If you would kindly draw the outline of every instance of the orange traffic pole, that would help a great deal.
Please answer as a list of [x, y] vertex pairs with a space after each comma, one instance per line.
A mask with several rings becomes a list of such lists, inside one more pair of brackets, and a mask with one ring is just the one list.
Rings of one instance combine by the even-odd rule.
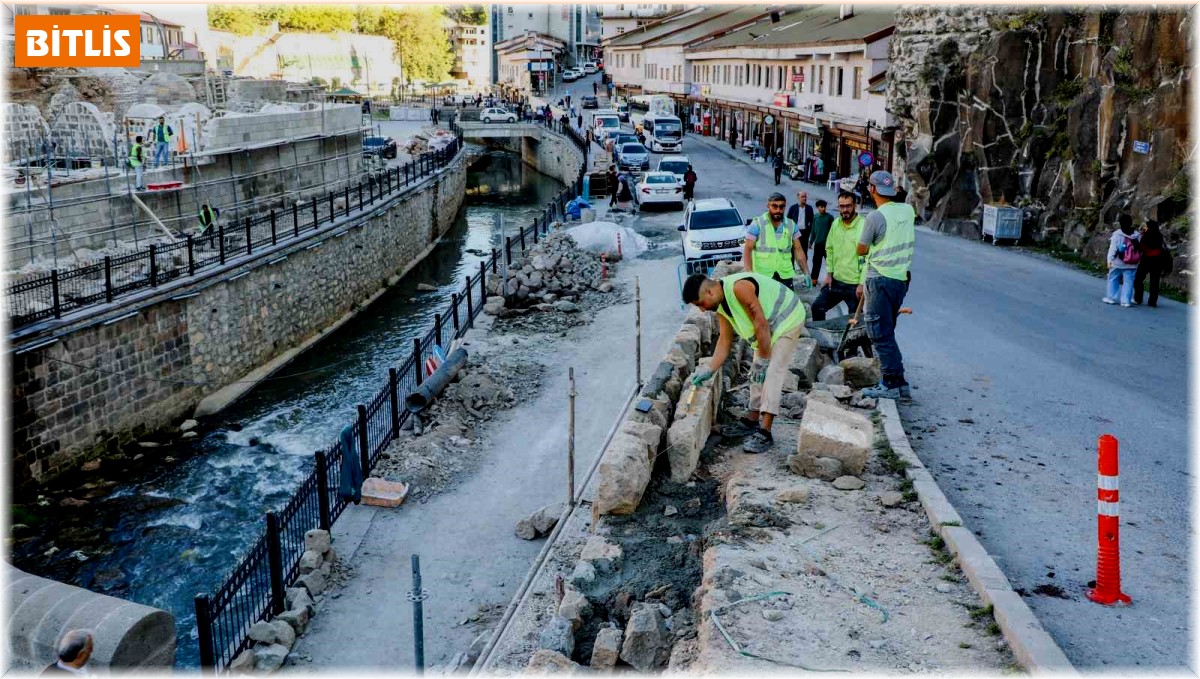
[[1110, 434], [1100, 436], [1098, 443], [1098, 538], [1096, 587], [1087, 590], [1086, 597], [1093, 601], [1104, 605], [1130, 604], [1132, 599], [1120, 590], [1119, 524], [1118, 440]]

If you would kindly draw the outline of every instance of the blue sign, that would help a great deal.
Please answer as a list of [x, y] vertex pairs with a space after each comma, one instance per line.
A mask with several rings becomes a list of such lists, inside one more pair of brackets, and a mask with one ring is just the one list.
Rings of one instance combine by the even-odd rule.
[[1133, 141], [1133, 149], [1135, 153], [1144, 154], [1149, 154], [1151, 146], [1149, 142], [1143, 141]]
[[873, 154], [869, 152], [863, 152], [859, 154], [858, 159], [860, 166], [865, 167], [869, 167], [873, 164], [874, 160]]

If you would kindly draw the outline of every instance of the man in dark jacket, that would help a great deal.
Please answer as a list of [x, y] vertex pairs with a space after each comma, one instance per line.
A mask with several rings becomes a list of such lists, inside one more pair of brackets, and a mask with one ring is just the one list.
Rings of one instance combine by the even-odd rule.
[[618, 176], [614, 166], [610, 166], [606, 174], [606, 186], [610, 200], [610, 207], [614, 207], [617, 199]]
[[814, 220], [814, 212], [813, 207], [807, 204], [807, 191], [799, 191], [797, 195], [798, 203], [790, 206], [786, 216], [796, 224], [800, 240], [805, 252], [808, 252], [810, 234]]
[[784, 161], [782, 152], [777, 152], [773, 159], [774, 179], [775, 185], [779, 185], [781, 181], [781, 177], [784, 166]]
[[698, 179], [697, 175], [692, 166], [688, 164], [688, 168], [684, 175], [684, 200], [694, 200], [694, 191], [695, 185]]

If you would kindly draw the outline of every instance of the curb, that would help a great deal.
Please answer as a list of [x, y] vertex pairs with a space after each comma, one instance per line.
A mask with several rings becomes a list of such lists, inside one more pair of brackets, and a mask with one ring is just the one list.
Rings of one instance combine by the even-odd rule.
[[973, 588], [985, 604], [992, 605], [994, 617], [1019, 664], [1030, 673], [1078, 674], [1059, 646], [1045, 629], [1022, 598], [1012, 588], [1007, 578], [971, 531], [964, 527], [960, 516], [911, 447], [893, 400], [881, 398], [878, 409], [883, 417], [884, 433], [893, 451], [909, 465], [904, 474], [910, 479], [927, 516], [936, 532], [941, 536]]

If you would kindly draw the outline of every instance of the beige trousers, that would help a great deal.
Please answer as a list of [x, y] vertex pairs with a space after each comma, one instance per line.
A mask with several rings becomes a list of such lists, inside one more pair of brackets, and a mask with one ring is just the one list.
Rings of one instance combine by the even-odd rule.
[[764, 383], [758, 384], [750, 383], [749, 402], [749, 410], [778, 416], [779, 412], [783, 386], [790, 369], [791, 360], [799, 340], [804, 331], [803, 324], [779, 337], [771, 346], [771, 354]]

